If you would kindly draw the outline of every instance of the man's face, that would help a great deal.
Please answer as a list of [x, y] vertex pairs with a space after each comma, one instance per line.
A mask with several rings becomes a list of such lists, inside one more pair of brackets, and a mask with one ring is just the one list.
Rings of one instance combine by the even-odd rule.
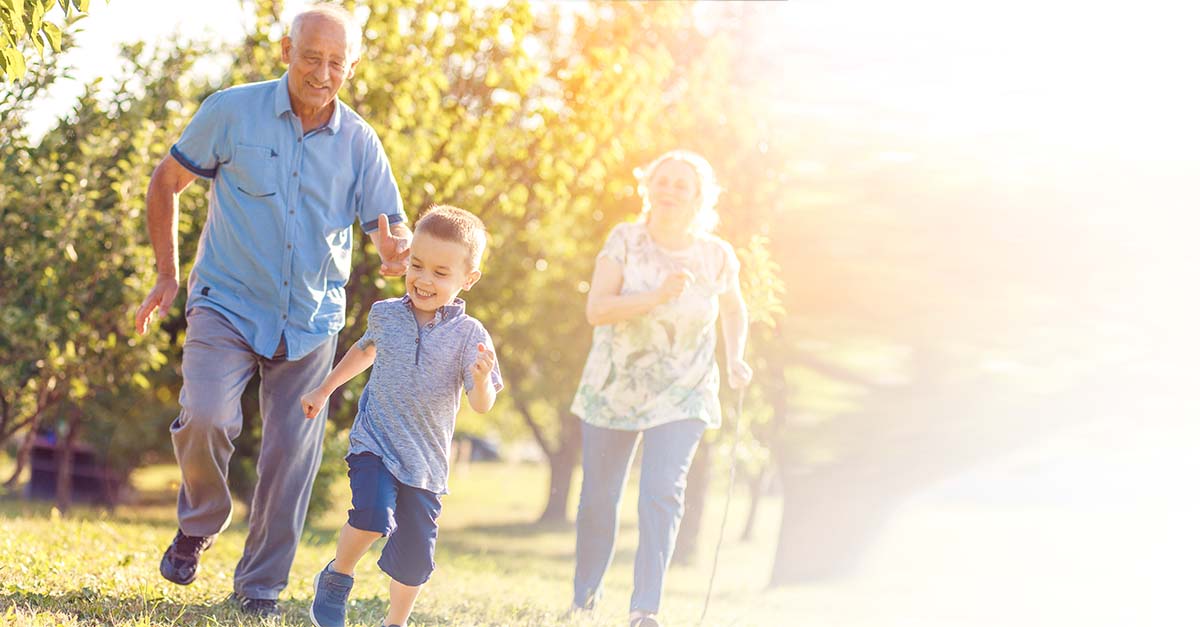
[[350, 47], [344, 27], [338, 21], [317, 15], [307, 19], [294, 37], [285, 37], [282, 43], [283, 60], [288, 64], [288, 88], [294, 104], [306, 108], [323, 109], [332, 102], [341, 86], [352, 74], [358, 59], [350, 59]]

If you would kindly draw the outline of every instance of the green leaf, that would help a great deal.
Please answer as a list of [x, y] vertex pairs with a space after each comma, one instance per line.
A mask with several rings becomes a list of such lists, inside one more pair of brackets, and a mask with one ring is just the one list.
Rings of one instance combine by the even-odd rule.
[[55, 52], [61, 52], [62, 31], [59, 27], [52, 23], [47, 22], [43, 24], [42, 30]]
[[45, 7], [40, 3], [33, 3], [33, 10], [31, 13], [31, 19], [29, 31], [36, 39], [36, 35], [41, 29], [43, 18], [45, 14]]
[[35, 34], [31, 39], [31, 41], [37, 51], [39, 57], [44, 58], [44, 45], [40, 34]]
[[5, 72], [11, 80], [18, 80], [23, 78], [27, 70], [23, 57], [19, 51], [12, 49], [4, 49], [3, 54], [7, 60]]
[[23, 0], [13, 0], [12, 9], [11, 21], [9, 25], [14, 32], [15, 40], [20, 40], [26, 35]]

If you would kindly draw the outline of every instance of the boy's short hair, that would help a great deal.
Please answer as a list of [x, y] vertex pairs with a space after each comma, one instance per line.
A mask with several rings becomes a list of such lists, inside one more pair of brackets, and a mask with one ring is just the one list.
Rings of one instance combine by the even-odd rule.
[[476, 215], [459, 208], [447, 205], [435, 205], [424, 212], [415, 223], [414, 232], [425, 232], [443, 240], [461, 244], [468, 249], [469, 270], [479, 269], [487, 242], [486, 226]]

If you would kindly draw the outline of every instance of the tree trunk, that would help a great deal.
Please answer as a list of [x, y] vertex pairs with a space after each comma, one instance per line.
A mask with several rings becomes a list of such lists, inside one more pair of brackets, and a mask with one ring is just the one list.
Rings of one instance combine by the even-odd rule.
[[71, 506], [72, 497], [74, 450], [81, 420], [77, 411], [72, 412], [72, 416], [68, 424], [67, 431], [59, 440], [57, 454], [56, 504], [59, 511], [65, 513]]
[[688, 474], [684, 500], [685, 504], [684, 516], [681, 521], [672, 562], [676, 564], [692, 564], [696, 558], [712, 473], [712, 462], [711, 447], [706, 439], [702, 439], [698, 447]]
[[8, 480], [4, 484], [7, 489], [15, 489], [19, 483], [21, 476], [29, 462], [34, 442], [36, 438], [39, 422], [36, 416], [30, 423], [26, 435], [18, 451], [16, 461], [16, 468]]
[[769, 586], [791, 585], [834, 578], [847, 574], [852, 570], [875, 536], [889, 518], [895, 506], [908, 493], [891, 485], [884, 473], [873, 476], [855, 466], [841, 465], [817, 476], [803, 474], [803, 467], [786, 468], [781, 474], [784, 507], [775, 559]]
[[769, 465], [764, 464], [758, 473], [750, 480], [751, 486], [749, 510], [746, 517], [742, 533], [740, 537], [740, 541], [745, 542], [753, 538], [760, 503], [762, 495], [765, 490], [770, 468]]
[[539, 523], [563, 523], [567, 521], [567, 503], [575, 471], [580, 459], [581, 443], [581, 434], [578, 419], [571, 414], [560, 412], [561, 429], [560, 427], [561, 441], [559, 447], [548, 455], [550, 470], [549, 488], [545, 507], [538, 520]]

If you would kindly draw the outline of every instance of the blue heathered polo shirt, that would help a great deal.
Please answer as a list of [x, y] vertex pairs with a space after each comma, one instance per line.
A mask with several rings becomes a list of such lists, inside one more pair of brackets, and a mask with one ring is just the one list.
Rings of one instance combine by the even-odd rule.
[[338, 99], [329, 124], [304, 134], [299, 117], [291, 111], [286, 72], [279, 80], [237, 86], [214, 93], [205, 100], [171, 150], [172, 156], [194, 174], [211, 180], [208, 215], [188, 283], [188, 307], [203, 306], [219, 311], [240, 331], [256, 353], [270, 358], [284, 337], [289, 361], [300, 359], [344, 327], [345, 288], [350, 272], [353, 224], [357, 219], [366, 233], [376, 230], [378, 214], [387, 215], [390, 223], [406, 222], [401, 198], [378, 136], [366, 122]]
[[[477, 344], [481, 343], [495, 351], [490, 335], [479, 321], [465, 313], [465, 302], [459, 298], [437, 310], [432, 321], [422, 326], [417, 323], [409, 295], [375, 302], [369, 313], [366, 332], [356, 345], [364, 350], [374, 343], [377, 351], [369, 379], [360, 397], [358, 412], [351, 430], [348, 456], [359, 453], [371, 453], [381, 458], [390, 474], [400, 483], [439, 494], [447, 493], [451, 440], [464, 389], [468, 393], [474, 385], [471, 368], [477, 357]], [[502, 390], [503, 382], [498, 361], [489, 376], [494, 389]]]

